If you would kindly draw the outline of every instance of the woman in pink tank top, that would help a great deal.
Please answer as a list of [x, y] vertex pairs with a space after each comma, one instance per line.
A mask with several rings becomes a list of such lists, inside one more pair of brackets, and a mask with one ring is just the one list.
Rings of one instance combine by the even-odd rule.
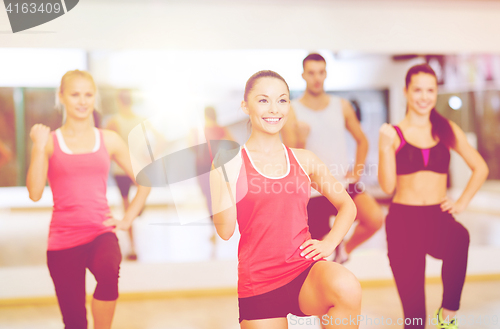
[[58, 98], [64, 107], [66, 120], [62, 127], [51, 133], [49, 128], [41, 124], [33, 125], [30, 134], [33, 144], [27, 179], [27, 186], [31, 200], [37, 201], [41, 198], [47, 179], [53, 192], [54, 205], [48, 240], [47, 262], [54, 284], [65, 328], [87, 328], [85, 301], [85, 273], [87, 268], [94, 274], [97, 284], [92, 301], [92, 310], [94, 321], [94, 328], [110, 328], [118, 295], [118, 278], [121, 255], [115, 233], [118, 229], [127, 230], [144, 205], [151, 188], [139, 186], [137, 193], [121, 221], [111, 217], [106, 197], [106, 185], [111, 159], [115, 160], [133, 180], [134, 178], [128, 150], [124, 141], [115, 132], [94, 128], [93, 116], [96, 88], [92, 77], [88, 72], [76, 70], [67, 72], [62, 78], [58, 94]]
[[[260, 71], [253, 75], [246, 84], [244, 99], [241, 104], [243, 111], [249, 115], [252, 126], [251, 135], [236, 157], [232, 158], [221, 152], [215, 156], [210, 181], [214, 219], [217, 232], [225, 241], [233, 236], [237, 220], [241, 236], [238, 251], [238, 289], [240, 321], [241, 328], [287, 328], [287, 314], [292, 313], [291, 323], [300, 323], [296, 316], [317, 315], [322, 326], [329, 328], [340, 325], [346, 328], [359, 328], [356, 319], [360, 312], [361, 292], [359, 283], [352, 273], [338, 263], [319, 261], [332, 253], [348, 231], [356, 216], [356, 209], [352, 200], [339, 182], [332, 176], [324, 163], [310, 151], [301, 149], [290, 149], [281, 143], [280, 132], [287, 119], [290, 106], [288, 86], [283, 78], [273, 71]], [[323, 240], [311, 239], [307, 224], [307, 204], [309, 200], [311, 186], [327, 197], [339, 211], [335, 224]]]

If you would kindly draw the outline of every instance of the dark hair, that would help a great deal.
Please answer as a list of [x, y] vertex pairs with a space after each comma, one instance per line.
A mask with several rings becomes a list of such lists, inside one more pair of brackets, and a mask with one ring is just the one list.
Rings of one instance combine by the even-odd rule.
[[248, 95], [253, 88], [258, 79], [263, 78], [269, 77], [270, 78], [275, 78], [280, 80], [284, 82], [287, 88], [288, 92], [289, 92], [289, 88], [287, 83], [286, 82], [283, 77], [282, 77], [277, 73], [273, 71], [269, 70], [263, 70], [254, 74], [250, 77], [246, 83], [244, 94], [244, 100], [247, 101], [247, 99]]
[[305, 63], [308, 61], [323, 61], [326, 65], [326, 61], [324, 57], [317, 53], [312, 53], [310, 54], [304, 58], [303, 63], [303, 68], [305, 68]]
[[[455, 135], [448, 119], [439, 114], [435, 108], [432, 108], [430, 115], [430, 120], [432, 127], [432, 135], [435, 140], [437, 136], [437, 138], [441, 141], [449, 148], [455, 147], [456, 141]], [[437, 85], [437, 78], [436, 74], [432, 68], [427, 64], [420, 64], [414, 66], [409, 69], [407, 73], [405, 78], [406, 88], [410, 85], [412, 76], [421, 73], [429, 74], [435, 77]]]

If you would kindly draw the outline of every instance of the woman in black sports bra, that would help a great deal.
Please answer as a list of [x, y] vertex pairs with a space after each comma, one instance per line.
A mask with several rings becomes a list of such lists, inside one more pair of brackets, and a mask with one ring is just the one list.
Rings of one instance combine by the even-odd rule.
[[[468, 231], [451, 216], [463, 211], [489, 175], [487, 165], [478, 152], [469, 144], [463, 131], [454, 123], [441, 116], [435, 109], [437, 97], [437, 80], [434, 71], [426, 63], [411, 67], [406, 76], [405, 95], [407, 99], [407, 112], [405, 118], [396, 126], [385, 124], [380, 128], [379, 151], [379, 182], [382, 189], [389, 194], [395, 192], [386, 221], [386, 228], [389, 259], [403, 307], [405, 318], [405, 328], [424, 328], [426, 322], [425, 293], [425, 258], [427, 254], [442, 260], [443, 302], [437, 313], [437, 320], [430, 322], [443, 329], [458, 329], [455, 316], [458, 309], [466, 272], [469, 241]], [[466, 162], [473, 172], [467, 185], [460, 198], [455, 202], [446, 198], [447, 186], [447, 176], [450, 158], [450, 149], [454, 149]]]

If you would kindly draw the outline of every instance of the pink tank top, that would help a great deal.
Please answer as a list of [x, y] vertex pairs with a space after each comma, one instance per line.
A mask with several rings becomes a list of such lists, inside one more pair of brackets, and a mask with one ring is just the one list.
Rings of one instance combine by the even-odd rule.
[[[241, 151], [244, 168], [240, 172], [237, 183], [237, 218], [241, 235], [238, 250], [238, 296], [243, 298], [262, 294], [283, 286], [291, 281], [310, 265], [313, 261], [300, 256], [300, 245], [311, 237], [308, 228], [307, 205], [309, 200], [311, 184], [309, 178], [302, 168], [289, 148], [285, 147], [288, 165], [288, 172], [283, 177], [275, 178], [265, 176], [258, 172], [244, 146]], [[241, 191], [247, 189], [246, 195], [241, 198]]]
[[48, 179], [53, 195], [54, 204], [48, 239], [48, 250], [62, 250], [85, 244], [92, 241], [101, 234], [112, 231], [113, 227], [104, 226], [102, 222], [106, 219], [106, 215], [109, 211], [106, 195], [108, 174], [110, 165], [110, 159], [103, 140], [102, 133], [99, 129], [99, 147], [95, 152], [80, 154], [68, 154], [62, 151], [55, 132], [51, 132], [54, 143], [54, 151], [49, 160]]

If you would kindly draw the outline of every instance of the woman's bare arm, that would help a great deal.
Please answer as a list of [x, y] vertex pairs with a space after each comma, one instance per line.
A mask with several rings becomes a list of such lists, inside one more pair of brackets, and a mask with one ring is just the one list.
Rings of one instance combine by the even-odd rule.
[[327, 167], [313, 152], [302, 149], [294, 149], [293, 151], [302, 166], [311, 179], [311, 186], [327, 198], [335, 207], [338, 211], [334, 224], [329, 232], [322, 241], [312, 239], [307, 241], [300, 247], [304, 249], [303, 254], [308, 258], [318, 259], [329, 256], [334, 251], [336, 247], [342, 240], [349, 230], [356, 217], [357, 211], [354, 203], [340, 182], [336, 180]]
[[29, 194], [30, 199], [36, 202], [41, 198], [47, 181], [48, 165], [48, 160], [50, 156], [51, 150], [53, 147], [53, 143], [50, 138], [50, 128], [41, 124], [35, 124], [30, 131], [30, 136], [33, 142], [30, 164], [27, 175], [26, 184]]
[[109, 130], [102, 130], [108, 152], [109, 152], [113, 160], [122, 168], [137, 186], [137, 192], [126, 211], [122, 221], [118, 221], [111, 219], [107, 223], [117, 227], [117, 229], [128, 229], [133, 221], [139, 214], [145, 205], [146, 199], [151, 190], [151, 187], [141, 186], [136, 183], [130, 159], [129, 151], [126, 144], [116, 132]]
[[390, 194], [394, 192], [396, 185], [396, 178], [397, 176], [396, 171], [395, 148], [395, 142], [397, 138], [397, 133], [391, 125], [384, 123], [379, 130], [379, 156], [378, 175], [378, 179], [380, 186], [385, 193]]
[[450, 209], [452, 213], [456, 213], [465, 209], [487, 178], [489, 171], [486, 163], [477, 150], [472, 147], [468, 142], [465, 134], [456, 123], [450, 121], [454, 133], [456, 138], [456, 144], [454, 149], [465, 161], [472, 171], [472, 174], [462, 194], [456, 203], [455, 209]]

